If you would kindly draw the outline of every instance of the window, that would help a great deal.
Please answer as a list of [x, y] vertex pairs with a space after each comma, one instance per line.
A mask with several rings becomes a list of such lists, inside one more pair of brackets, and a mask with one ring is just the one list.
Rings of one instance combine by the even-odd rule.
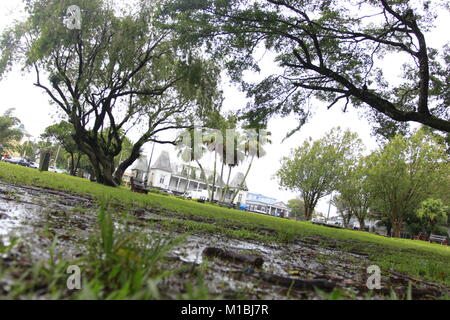
[[164, 184], [165, 182], [165, 176], [161, 176], [160, 180], [160, 184]]
[[238, 201], [239, 202], [243, 201], [242, 200], [242, 194], [239, 194]]

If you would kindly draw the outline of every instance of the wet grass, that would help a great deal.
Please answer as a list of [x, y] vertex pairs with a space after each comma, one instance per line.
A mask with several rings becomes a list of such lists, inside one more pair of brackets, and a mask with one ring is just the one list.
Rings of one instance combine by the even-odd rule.
[[0, 162], [0, 181], [22, 185], [28, 185], [49, 188], [73, 194], [84, 195], [90, 195], [97, 199], [108, 196], [113, 203], [132, 208], [157, 209], [165, 211], [164, 215], [169, 216], [171, 211], [176, 216], [181, 216], [184, 220], [162, 221], [160, 225], [188, 232], [198, 232], [216, 234], [222, 234], [235, 238], [268, 242], [275, 242], [288, 243], [298, 240], [314, 238], [325, 246], [334, 243], [337, 250], [367, 254], [372, 262], [380, 266], [384, 270], [393, 270], [421, 279], [425, 279], [449, 285], [450, 281], [450, 247], [419, 241], [389, 238], [358, 231], [334, 229], [309, 223], [266, 216], [225, 208], [210, 204], [203, 204], [190, 200], [185, 200], [175, 197], [151, 193], [147, 195], [132, 193], [125, 187], [113, 188], [94, 183], [84, 179], [48, 172], [40, 172], [36, 170]]
[[[176, 299], [212, 299], [199, 273], [194, 270], [187, 270], [187, 266], [175, 267], [168, 267], [166, 254], [175, 246], [183, 241], [185, 237], [160, 237], [156, 235], [150, 238], [147, 233], [129, 229], [126, 218], [122, 221], [114, 221], [107, 200], [103, 200], [98, 211], [97, 224], [88, 242], [84, 243], [80, 251], [85, 253], [72, 260], [65, 257], [57, 249], [58, 238], [53, 235], [49, 235], [52, 240], [52, 244], [48, 250], [49, 259], [34, 260], [31, 256], [31, 248], [27, 248], [19, 239], [13, 239], [8, 246], [0, 244], [0, 253], [7, 257], [10, 250], [17, 249], [25, 252], [20, 261], [13, 260], [9, 262], [0, 264], [0, 299], [80, 299], [84, 300], [153, 299], [167, 299], [175, 297], [167, 294], [162, 283], [167, 279], [181, 273], [190, 273], [190, 281], [180, 284], [183, 289], [176, 293]], [[74, 276], [77, 271], [80, 276], [78, 281]]]

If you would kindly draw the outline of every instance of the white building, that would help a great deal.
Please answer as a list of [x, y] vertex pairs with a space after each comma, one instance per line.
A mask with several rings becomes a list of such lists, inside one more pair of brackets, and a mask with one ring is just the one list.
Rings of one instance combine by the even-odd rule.
[[[210, 189], [212, 188], [212, 179], [213, 175], [211, 171], [206, 172], [207, 177], [203, 176], [200, 168], [186, 163], [178, 164], [171, 161], [168, 151], [163, 151], [151, 168], [147, 184], [150, 186], [172, 191], [178, 193], [185, 193], [191, 191], [199, 192], [203, 190], [207, 190], [207, 186], [206, 181], [208, 181]], [[224, 197], [224, 202], [231, 202], [234, 193], [238, 188], [244, 177], [243, 173], [238, 173], [231, 182], [229, 188]], [[215, 188], [214, 200], [222, 200], [222, 193], [225, 192], [225, 184], [219, 174], [217, 173]], [[246, 184], [244, 183], [241, 190], [240, 190], [232, 203], [245, 205], [247, 197], [248, 191]]]
[[289, 217], [290, 211], [286, 204], [274, 198], [269, 197], [259, 194], [252, 193], [248, 193], [247, 198], [246, 205], [248, 211], [270, 215], [274, 216], [283, 217]]

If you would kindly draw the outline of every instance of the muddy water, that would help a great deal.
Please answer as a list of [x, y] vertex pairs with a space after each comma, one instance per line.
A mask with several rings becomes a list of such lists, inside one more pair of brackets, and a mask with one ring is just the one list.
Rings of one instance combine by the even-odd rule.
[[[315, 239], [298, 240], [288, 244], [272, 243], [264, 243], [228, 238], [222, 235], [200, 234], [194, 234], [187, 236], [185, 241], [170, 252], [169, 257], [173, 267], [180, 264], [188, 265], [204, 270], [204, 277], [211, 294], [225, 298], [272, 299], [319, 299], [324, 297], [313, 290], [293, 290], [288, 287], [261, 280], [261, 273], [280, 276], [291, 279], [324, 279], [335, 282], [348, 298], [361, 298], [366, 294], [352, 287], [352, 283], [364, 284], [368, 276], [366, 270], [370, 262], [367, 255], [340, 251], [335, 248], [328, 248]], [[16, 186], [0, 183], [0, 238], [3, 244], [9, 244], [14, 236], [31, 247], [33, 259], [37, 260], [48, 259], [48, 249], [52, 244], [52, 240], [57, 236], [56, 249], [69, 260], [82, 253], [89, 235], [95, 229], [97, 205], [92, 198], [65, 194], [60, 192], [33, 187]], [[258, 255], [264, 259], [263, 267], [257, 269], [244, 264], [203, 257], [202, 252], [207, 247], [223, 248], [240, 254]], [[141, 221], [150, 220], [157, 224], [160, 221], [174, 218], [149, 209], [136, 211]], [[152, 236], [152, 232], [179, 237], [182, 233], [158, 231], [154, 228], [146, 228], [145, 223], [135, 225]], [[179, 293], [180, 283], [176, 278], [167, 289], [169, 294], [176, 298]], [[384, 277], [382, 281], [389, 282]]]

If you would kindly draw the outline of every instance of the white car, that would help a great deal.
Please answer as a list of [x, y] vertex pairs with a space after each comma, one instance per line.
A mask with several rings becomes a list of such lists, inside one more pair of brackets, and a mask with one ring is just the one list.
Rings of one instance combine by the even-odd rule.
[[342, 227], [343, 225], [343, 223], [341, 221], [337, 220], [334, 221], [332, 220], [328, 221], [327, 222], [328, 225], [338, 226]]
[[30, 162], [29, 165], [30, 168], [38, 169], [38, 164], [34, 162]]
[[56, 173], [67, 173], [67, 171], [53, 167], [52, 165], [51, 167], [49, 167], [48, 171]]

